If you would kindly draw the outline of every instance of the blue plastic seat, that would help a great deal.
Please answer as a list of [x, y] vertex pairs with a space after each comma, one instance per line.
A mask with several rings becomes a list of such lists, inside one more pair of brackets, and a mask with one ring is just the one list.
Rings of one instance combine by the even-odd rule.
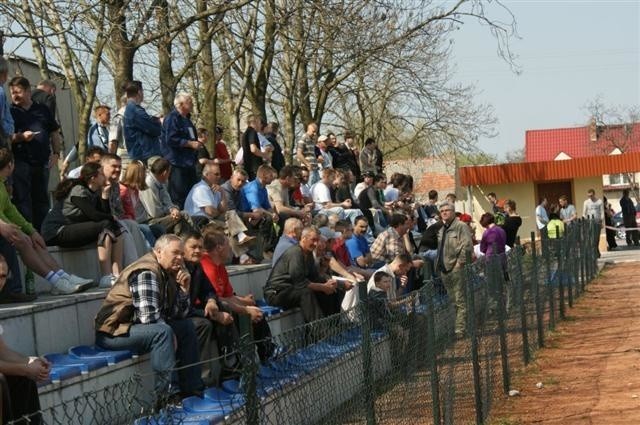
[[216, 387], [212, 387], [206, 389], [203, 394], [205, 398], [215, 401], [222, 404], [227, 404], [236, 407], [242, 406], [245, 402], [243, 396], [239, 394], [232, 394], [221, 389]]
[[71, 365], [59, 365], [53, 364], [50, 371], [49, 380], [52, 382], [57, 382], [75, 377], [81, 375], [81, 369], [79, 366]]
[[69, 355], [80, 358], [105, 358], [110, 366], [111, 365], [126, 360], [134, 356], [133, 352], [129, 350], [121, 350], [113, 351], [104, 349], [94, 345], [92, 346], [82, 345], [71, 347], [68, 351]]
[[187, 425], [212, 425], [224, 422], [224, 416], [216, 413], [191, 413], [179, 408], [174, 408], [153, 417], [148, 417], [137, 419], [134, 423], [134, 425], [172, 425], [176, 424]]
[[80, 358], [66, 354], [56, 353], [46, 354], [44, 357], [51, 362], [53, 366], [59, 365], [62, 366], [74, 366], [80, 368], [81, 374], [86, 374], [94, 370], [107, 366], [107, 359], [103, 358]]
[[226, 404], [207, 398], [202, 398], [194, 396], [183, 399], [182, 404], [184, 411], [189, 413], [214, 414], [223, 417], [228, 415], [241, 406], [233, 406], [230, 404]]

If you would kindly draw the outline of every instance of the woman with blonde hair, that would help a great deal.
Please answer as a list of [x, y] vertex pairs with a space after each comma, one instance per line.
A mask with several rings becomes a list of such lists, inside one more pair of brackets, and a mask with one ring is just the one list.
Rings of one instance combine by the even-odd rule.
[[124, 213], [123, 219], [130, 219], [137, 222], [149, 245], [149, 248], [153, 247], [157, 238], [166, 232], [161, 225], [152, 225], [148, 223], [151, 218], [140, 199], [139, 192], [149, 189], [146, 183], [146, 169], [144, 165], [141, 161], [133, 161], [129, 165], [119, 185], [120, 195]]

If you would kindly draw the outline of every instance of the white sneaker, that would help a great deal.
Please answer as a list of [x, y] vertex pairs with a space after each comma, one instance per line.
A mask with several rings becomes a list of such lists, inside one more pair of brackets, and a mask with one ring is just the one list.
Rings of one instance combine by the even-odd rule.
[[113, 275], [109, 274], [110, 275], [105, 275], [100, 279], [99, 284], [99, 288], [104, 288], [102, 289], [111, 288], [115, 280]]
[[64, 295], [71, 294], [82, 291], [84, 289], [81, 285], [72, 283], [65, 277], [60, 277], [57, 282], [53, 284], [51, 292], [52, 295]]
[[94, 280], [92, 279], [87, 279], [77, 276], [73, 274], [69, 274], [66, 276], [69, 281], [74, 284], [78, 284], [82, 286], [87, 288], [91, 286], [94, 282]]

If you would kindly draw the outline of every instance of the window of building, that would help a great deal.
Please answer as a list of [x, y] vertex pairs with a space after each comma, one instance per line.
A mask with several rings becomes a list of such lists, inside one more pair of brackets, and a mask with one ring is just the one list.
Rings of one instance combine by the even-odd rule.
[[630, 181], [627, 173], [622, 173], [620, 174], [613, 174], [609, 175], [609, 184], [612, 185], [616, 185], [629, 184]]

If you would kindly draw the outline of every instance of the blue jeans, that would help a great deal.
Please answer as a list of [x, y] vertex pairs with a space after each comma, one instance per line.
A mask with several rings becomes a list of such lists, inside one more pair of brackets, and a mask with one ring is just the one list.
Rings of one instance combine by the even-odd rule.
[[[155, 391], [158, 396], [168, 391], [172, 372], [176, 365], [176, 356], [181, 366], [199, 362], [197, 338], [194, 327], [189, 319], [170, 321], [166, 323], [136, 324], [132, 325], [128, 334], [122, 336], [114, 337], [102, 332], [96, 332], [96, 345], [109, 350], [131, 350], [139, 354], [150, 352], [152, 369], [155, 373]], [[202, 382], [200, 376], [200, 365], [178, 370], [180, 388], [183, 393], [190, 393], [202, 389]], [[174, 332], [178, 342], [178, 348], [175, 353], [173, 344]]]

